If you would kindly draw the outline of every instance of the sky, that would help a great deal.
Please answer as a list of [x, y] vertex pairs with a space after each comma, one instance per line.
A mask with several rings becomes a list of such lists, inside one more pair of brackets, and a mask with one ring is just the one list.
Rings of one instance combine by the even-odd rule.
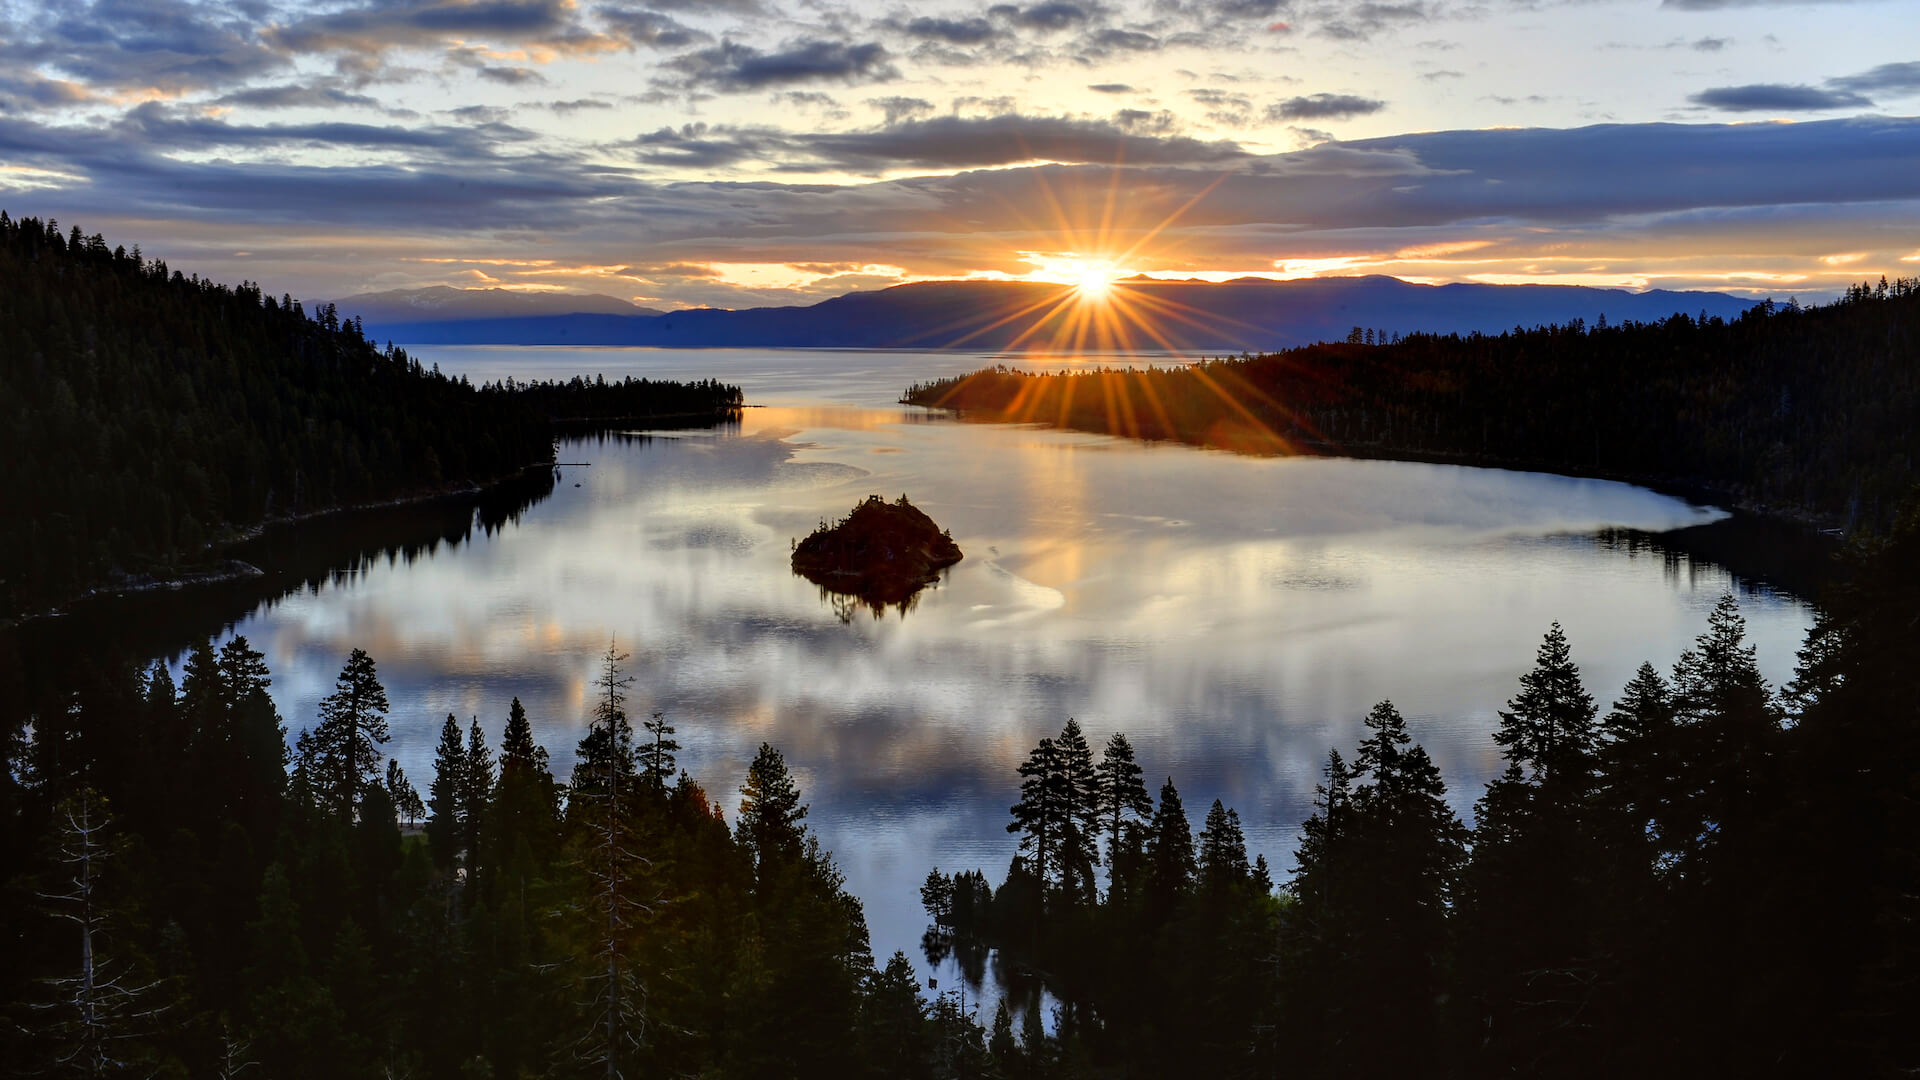
[[97, 231], [189, 272], [314, 300], [430, 286], [600, 293], [656, 308], [808, 303], [841, 293], [933, 278], [1290, 277], [1384, 273], [1419, 282], [1548, 282], [1825, 299], [1853, 280], [1920, 274], [1920, 4], [1912, 0], [1043, 0], [1026, 3], [797, 0], [0, 0], [0, 208]]

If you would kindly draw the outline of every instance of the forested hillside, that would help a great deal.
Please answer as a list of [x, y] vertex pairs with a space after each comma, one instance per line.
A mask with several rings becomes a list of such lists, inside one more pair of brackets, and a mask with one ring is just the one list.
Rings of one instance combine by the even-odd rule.
[[394, 347], [378, 347], [328, 307], [309, 315], [291, 297], [274, 298], [252, 282], [230, 287], [171, 271], [164, 263], [38, 219], [11, 220], [0, 211], [0, 561], [0, 617], [61, 601], [116, 574], [167, 573], [201, 555], [207, 544], [265, 520], [485, 483], [552, 460], [552, 410], [569, 417], [629, 417], [654, 413], [718, 412], [739, 404], [739, 390], [710, 383], [587, 382], [477, 387], [427, 368]]
[[1810, 310], [1761, 304], [1735, 320], [1681, 315], [1651, 323], [1547, 326], [1492, 335], [1386, 335], [1355, 327], [1347, 341], [1173, 369], [1036, 376], [999, 368], [908, 389], [908, 403], [956, 408], [980, 418], [1031, 420], [1108, 433], [1170, 439], [1260, 453], [1325, 453], [1428, 458], [1617, 478], [1688, 488], [1739, 504], [1846, 525], [1885, 525], [1910, 484], [1920, 441], [1920, 279], [1851, 288], [1839, 302]]

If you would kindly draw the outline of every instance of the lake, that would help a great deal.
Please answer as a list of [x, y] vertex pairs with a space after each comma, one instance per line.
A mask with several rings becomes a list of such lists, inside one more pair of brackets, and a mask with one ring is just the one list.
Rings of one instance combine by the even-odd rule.
[[[1369, 706], [1390, 697], [1446, 773], [1453, 805], [1465, 816], [1500, 762], [1489, 732], [1552, 620], [1563, 623], [1590, 690], [1605, 707], [1643, 659], [1667, 670], [1725, 591], [1737, 588], [1765, 675], [1783, 682], [1814, 612], [1802, 600], [1661, 543], [1661, 534], [1725, 525], [1723, 512], [1620, 483], [1451, 466], [1329, 458], [1260, 458], [1023, 426], [967, 423], [892, 403], [909, 382], [971, 370], [995, 358], [947, 354], [423, 347], [419, 357], [474, 380], [607, 373], [735, 381], [752, 404], [736, 426], [564, 441], [553, 491], [514, 514], [395, 555], [355, 560], [232, 623], [267, 655], [278, 705], [294, 730], [310, 724], [350, 648], [369, 650], [391, 696], [392, 753], [424, 791], [443, 717], [479, 717], [496, 747], [510, 698], [520, 697], [564, 778], [590, 711], [595, 660], [611, 640], [630, 654], [635, 720], [657, 709], [679, 728], [680, 762], [733, 814], [745, 768], [763, 739], [783, 749], [812, 807], [808, 818], [865, 904], [877, 957], [916, 949], [925, 923], [916, 889], [929, 868], [981, 868], [997, 883], [1016, 845], [1005, 829], [1021, 762], [1037, 740], [1075, 716], [1097, 748], [1116, 729], [1130, 735], [1153, 790], [1171, 775], [1196, 826], [1215, 797], [1238, 809], [1251, 845], [1283, 879], [1329, 748], [1352, 752]], [[851, 610], [789, 571], [790, 544], [868, 495], [907, 496], [956, 538], [967, 556], [905, 613]]]

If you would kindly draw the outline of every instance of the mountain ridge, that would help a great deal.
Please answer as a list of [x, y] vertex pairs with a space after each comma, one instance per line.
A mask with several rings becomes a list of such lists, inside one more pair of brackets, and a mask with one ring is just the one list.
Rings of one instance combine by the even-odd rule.
[[1753, 302], [1719, 292], [1653, 290], [1644, 292], [1565, 285], [1421, 284], [1378, 276], [1276, 280], [1255, 277], [1220, 282], [1125, 279], [1110, 286], [1111, 301], [1081, 299], [1071, 286], [1037, 282], [963, 281], [920, 282], [845, 294], [809, 305], [736, 309], [692, 308], [645, 314], [591, 312], [446, 319], [378, 319], [342, 304], [342, 315], [361, 314], [374, 337], [419, 345], [481, 344], [718, 347], [898, 348], [934, 350], [1256, 351], [1345, 339], [1353, 328], [1387, 334], [1500, 332], [1514, 328], [1602, 319], [1648, 321], [1683, 312], [1734, 318]]

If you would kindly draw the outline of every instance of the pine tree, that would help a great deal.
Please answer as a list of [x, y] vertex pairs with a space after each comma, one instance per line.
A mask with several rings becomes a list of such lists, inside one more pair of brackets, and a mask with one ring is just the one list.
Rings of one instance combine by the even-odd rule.
[[641, 777], [657, 789], [664, 791], [677, 768], [675, 756], [681, 745], [672, 738], [677, 729], [666, 721], [663, 713], [655, 711], [642, 727], [652, 738], [640, 747], [638, 754]]
[[575, 789], [609, 784], [634, 777], [636, 765], [633, 730], [625, 711], [626, 693], [635, 680], [632, 676], [624, 674], [619, 665], [629, 657], [611, 642], [601, 658], [601, 671], [592, 684], [601, 690], [588, 731], [578, 744], [573, 782]]
[[997, 1005], [988, 1044], [988, 1051], [1001, 1077], [1015, 1077], [1019, 1058], [1019, 1049], [1014, 1037], [1013, 1024], [1006, 997], [1002, 996]]
[[645, 1043], [649, 1028], [648, 987], [639, 973], [634, 936], [640, 920], [654, 911], [657, 901], [643, 879], [651, 863], [637, 852], [631, 824], [634, 781], [631, 730], [624, 713], [625, 691], [634, 681], [619, 666], [627, 657], [610, 641], [596, 685], [602, 691], [588, 735], [582, 741], [581, 763], [577, 765], [569, 818], [581, 824], [582, 861], [590, 890], [581, 911], [590, 946], [580, 983], [588, 1026], [574, 1046], [576, 1059], [611, 1080], [622, 1076]]
[[1197, 870], [1191, 830], [1179, 793], [1169, 776], [1159, 794], [1159, 802], [1148, 828], [1146, 844], [1146, 889], [1149, 903], [1158, 916], [1165, 917], [1190, 893]]
[[1597, 755], [1600, 804], [1620, 823], [1620, 839], [1638, 851], [1678, 852], [1681, 838], [1675, 834], [1676, 797], [1686, 765], [1671, 687], [1651, 663], [1642, 663], [1603, 722], [1603, 742]]
[[151, 1053], [142, 1043], [155, 1027], [160, 1009], [154, 981], [139, 977], [126, 957], [114, 957], [110, 948], [117, 919], [103, 882], [116, 846], [108, 839], [115, 824], [104, 799], [88, 784], [54, 807], [54, 883], [38, 895], [48, 914], [73, 926], [76, 958], [68, 973], [45, 980], [52, 995], [42, 1006], [47, 1019], [40, 1021], [39, 1034], [48, 1041], [50, 1068], [85, 1077], [143, 1074], [134, 1071]]
[[468, 787], [466, 776], [468, 758], [456, 718], [450, 713], [444, 723], [435, 755], [435, 774], [430, 786], [428, 804], [430, 814], [426, 829], [435, 862], [443, 869], [451, 868], [467, 833], [465, 793]]
[[512, 775], [520, 771], [546, 767], [545, 749], [537, 745], [532, 735], [530, 722], [523, 705], [516, 696], [511, 701], [508, 720], [502, 736], [500, 760], [500, 779], [503, 784]]
[[1714, 838], [1729, 833], [1744, 835], [1750, 823], [1764, 812], [1769, 763], [1781, 731], [1781, 708], [1758, 670], [1755, 648], [1745, 642], [1745, 622], [1731, 593], [1717, 603], [1706, 630], [1675, 664], [1672, 680], [1675, 717], [1687, 745], [1690, 783], [1682, 798], [1687, 809], [1673, 832], [1683, 861], [1698, 860], [1715, 842]]
[[1595, 727], [1596, 709], [1592, 696], [1585, 691], [1561, 626], [1555, 621], [1547, 633], [1537, 653], [1536, 666], [1520, 678], [1520, 690], [1508, 703], [1508, 709], [1500, 712], [1501, 723], [1493, 738], [1508, 759], [1522, 765], [1551, 801], [1568, 806], [1583, 799], [1590, 785], [1597, 739]]
[[777, 869], [796, 862], [805, 848], [805, 829], [800, 823], [807, 815], [808, 807], [800, 802], [800, 794], [780, 751], [763, 742], [750, 766], [740, 792], [742, 797], [736, 830], [739, 840], [752, 860], [762, 888], [768, 885]]
[[1209, 894], [1219, 896], [1244, 887], [1248, 883], [1251, 871], [1248, 862], [1244, 834], [1237, 813], [1224, 807], [1221, 800], [1215, 799], [1206, 817], [1199, 846], [1198, 869], [1201, 886]]
[[397, 813], [411, 827], [426, 813], [426, 808], [416, 788], [412, 785], [398, 761], [390, 758], [386, 774], [385, 785], [389, 797]]
[[1053, 738], [1044, 736], [1018, 771], [1022, 779], [1020, 801], [1009, 809], [1014, 820], [1006, 826], [1007, 832], [1020, 834], [1019, 850], [1027, 855], [1027, 865], [1044, 890], [1058, 877], [1058, 849], [1067, 824], [1068, 811], [1063, 756]]
[[1115, 852], [1120, 842], [1122, 827], [1131, 819], [1144, 820], [1153, 813], [1153, 803], [1144, 785], [1142, 768], [1137, 764], [1132, 746], [1124, 734], [1116, 732], [1110, 738], [1104, 749], [1097, 771], [1098, 813], [1108, 838], [1108, 860], [1111, 880]]
[[461, 775], [460, 797], [462, 805], [461, 818], [469, 888], [474, 886], [484, 860], [482, 848], [484, 825], [488, 818], [488, 808], [495, 781], [493, 759], [476, 716], [471, 722]]
[[380, 755], [376, 747], [390, 738], [385, 714], [389, 707], [385, 691], [379, 682], [373, 660], [363, 650], [353, 649], [337, 680], [335, 691], [320, 703], [320, 721], [313, 733], [313, 782], [321, 804], [343, 820], [352, 820], [363, 784], [376, 777]]
[[1060, 789], [1064, 810], [1062, 817], [1059, 843], [1060, 891], [1072, 903], [1087, 903], [1094, 899], [1096, 886], [1095, 867], [1099, 862], [1097, 839], [1101, 826], [1098, 775], [1091, 750], [1077, 721], [1070, 717], [1057, 740], [1061, 764]]

